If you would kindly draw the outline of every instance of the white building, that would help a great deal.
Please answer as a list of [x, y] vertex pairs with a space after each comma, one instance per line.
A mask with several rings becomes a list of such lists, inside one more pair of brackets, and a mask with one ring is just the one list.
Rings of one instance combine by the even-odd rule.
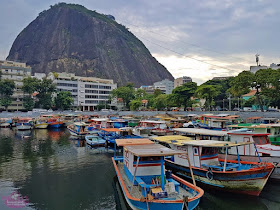
[[155, 90], [156, 89], [160, 89], [163, 93], [167, 94], [171, 94], [173, 89], [174, 89], [174, 82], [167, 79], [163, 80], [158, 82], [155, 82], [153, 85]]
[[[16, 111], [21, 110], [26, 110], [23, 106], [23, 97], [25, 96], [22, 90], [21, 89], [23, 85], [23, 78], [31, 76], [31, 67], [26, 65], [26, 63], [15, 62], [13, 61], [0, 60], [0, 70], [2, 75], [1, 76], [2, 79], [8, 79], [14, 81], [16, 87], [12, 96], [12, 103], [8, 108], [8, 110]], [[1, 107], [2, 110], [5, 107]]]
[[[92, 77], [83, 77], [75, 76], [75, 74], [69, 73], [50, 73], [48, 78], [52, 79], [56, 85], [58, 91], [68, 91], [72, 94], [74, 101], [74, 107], [80, 107], [82, 111], [91, 111], [95, 110], [97, 105], [102, 104], [107, 104], [108, 106], [113, 105], [108, 103], [109, 97], [112, 90], [117, 88], [117, 84], [114, 83], [113, 80], [107, 79], [103, 79]], [[36, 73], [35, 76], [36, 78]]]

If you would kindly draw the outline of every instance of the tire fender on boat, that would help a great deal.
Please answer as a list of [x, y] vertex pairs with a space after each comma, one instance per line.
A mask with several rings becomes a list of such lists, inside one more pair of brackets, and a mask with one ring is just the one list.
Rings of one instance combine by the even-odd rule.
[[206, 173], [207, 180], [208, 178], [211, 182], [213, 179], [213, 173], [210, 168], [209, 169]]

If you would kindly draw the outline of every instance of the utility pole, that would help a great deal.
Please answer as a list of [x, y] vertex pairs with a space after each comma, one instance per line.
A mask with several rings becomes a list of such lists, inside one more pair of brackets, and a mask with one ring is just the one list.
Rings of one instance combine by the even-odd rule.
[[229, 99], [228, 97], [229, 101], [229, 111], [231, 111], [231, 94], [229, 94]]

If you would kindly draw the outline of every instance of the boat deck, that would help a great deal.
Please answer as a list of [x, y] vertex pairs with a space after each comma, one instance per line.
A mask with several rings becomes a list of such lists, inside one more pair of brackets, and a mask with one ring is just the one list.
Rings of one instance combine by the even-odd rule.
[[[132, 186], [132, 192], [131, 189], [131, 182], [127, 177], [124, 170], [123, 163], [120, 163], [120, 161], [117, 165], [123, 180], [126, 187], [128, 191], [131, 195], [133, 197], [140, 199], [142, 196], [141, 188], [136, 185]], [[181, 200], [185, 197], [191, 198], [195, 196], [196, 195], [194, 195], [181, 187], [180, 185], [179, 187], [179, 192], [176, 197], [176, 200]]]

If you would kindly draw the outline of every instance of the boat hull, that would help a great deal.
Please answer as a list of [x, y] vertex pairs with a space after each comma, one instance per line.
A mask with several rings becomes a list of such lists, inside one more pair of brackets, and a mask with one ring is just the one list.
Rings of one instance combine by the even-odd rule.
[[[275, 168], [275, 169], [271, 175], [270, 178], [276, 180], [280, 181], [280, 157], [261, 157], [261, 159], [263, 162], [278, 163], [278, 164]], [[256, 156], [244, 156], [240, 155], [240, 160], [243, 161], [255, 162], [259, 162], [259, 158]], [[237, 155], [231, 155], [229, 153], [227, 159], [230, 160], [237, 160]], [[220, 159], [224, 159], [225, 157], [225, 155], [223, 154], [219, 154], [218, 157]]]
[[50, 125], [49, 123], [49, 128], [60, 128], [61, 127], [63, 123], [51, 123]]
[[[274, 168], [273, 164], [269, 164], [269, 166], [251, 170], [234, 171], [230, 171], [226, 172], [212, 170], [212, 171], [205, 169], [194, 167], [192, 167], [193, 173], [196, 180], [201, 184], [205, 186], [219, 190], [235, 193], [242, 194], [246, 194], [250, 195], [259, 196]], [[189, 167], [179, 165], [169, 160], [166, 160], [166, 168], [171, 170], [177, 175], [190, 179], [191, 175]]]
[[[141, 210], [145, 209], [158, 210], [158, 209], [165, 210], [182, 209], [183, 205], [183, 201], [181, 200], [171, 201], [173, 200], [158, 200], [148, 201], [148, 205], [146, 201], [140, 201], [140, 199], [135, 198], [130, 195], [126, 186], [125, 185], [122, 177], [114, 158], [112, 158], [112, 159], [117, 176], [120, 185], [124, 196], [126, 201], [131, 208], [135, 210]], [[199, 196], [200, 197], [193, 199], [195, 198], [190, 199], [188, 203], [188, 209], [191, 210], [193, 209], [199, 204], [200, 198], [203, 194]], [[176, 180], [176, 181], [180, 181], [181, 180], [178, 176]], [[175, 177], [174, 175], [173, 178]]]
[[36, 124], [35, 123], [34, 128], [39, 129], [46, 129], [48, 127], [48, 123], [39, 123], [41, 124]]
[[31, 125], [19, 124], [21, 125], [16, 125], [17, 130], [29, 130], [33, 127]]

